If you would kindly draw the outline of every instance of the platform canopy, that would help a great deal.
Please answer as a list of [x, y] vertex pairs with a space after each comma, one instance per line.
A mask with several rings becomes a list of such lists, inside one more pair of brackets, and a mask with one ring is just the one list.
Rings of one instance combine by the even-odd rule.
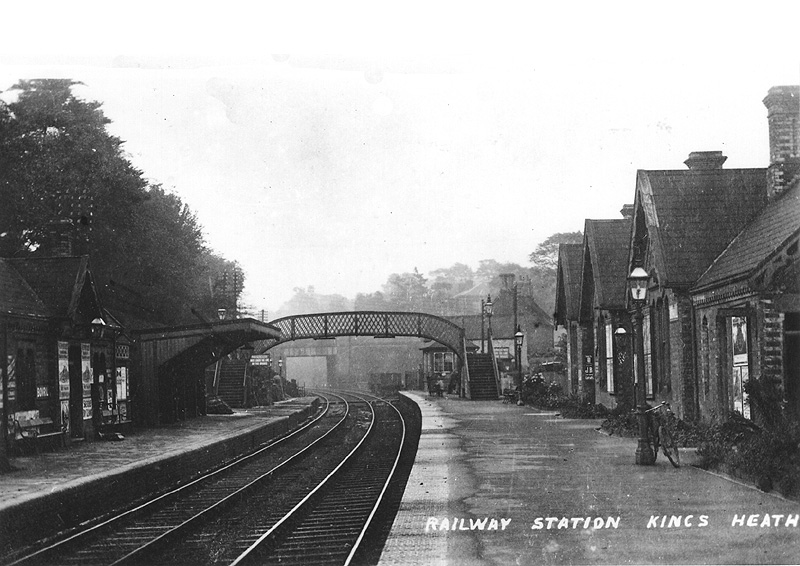
[[199, 324], [156, 328], [133, 331], [131, 355], [132, 367], [132, 378], [137, 380], [137, 395], [140, 412], [145, 424], [151, 425], [160, 423], [158, 407], [174, 394], [171, 390], [184, 386], [187, 380], [195, 381], [201, 378], [204, 369], [238, 348], [253, 341], [280, 339], [281, 333], [277, 327], [249, 318], [210, 322]]

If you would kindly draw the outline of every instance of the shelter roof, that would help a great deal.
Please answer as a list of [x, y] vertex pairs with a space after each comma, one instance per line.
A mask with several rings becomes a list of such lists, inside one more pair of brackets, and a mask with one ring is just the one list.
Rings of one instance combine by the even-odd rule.
[[800, 230], [800, 184], [798, 184], [764, 208], [759, 215], [738, 234], [699, 279], [693, 289], [700, 291], [747, 278], [757, 270], [789, 241], [796, 237]]
[[88, 268], [88, 256], [82, 256], [64, 257], [14, 258], [5, 260], [21, 275], [53, 317], [73, 317], [77, 310], [81, 292], [88, 276], [91, 284]]
[[580, 304], [580, 290], [583, 254], [583, 244], [560, 244], [557, 272], [556, 295], [556, 307], [555, 318], [557, 323], [563, 324], [567, 321], [578, 319]]
[[45, 318], [51, 316], [51, 312], [21, 275], [8, 260], [0, 258], [0, 313]]
[[626, 308], [626, 280], [628, 272], [629, 242], [630, 243], [632, 219], [586, 220], [584, 232], [584, 251], [588, 254], [589, 264], [584, 257], [582, 273], [582, 286], [588, 285], [586, 279], [590, 273], [594, 280], [594, 289], [598, 306], [605, 309], [613, 309]]
[[688, 286], [694, 283], [739, 233], [758, 213], [765, 205], [767, 196], [765, 169], [717, 169], [638, 171], [636, 198], [638, 205], [635, 214], [644, 214], [657, 271], [664, 286]]

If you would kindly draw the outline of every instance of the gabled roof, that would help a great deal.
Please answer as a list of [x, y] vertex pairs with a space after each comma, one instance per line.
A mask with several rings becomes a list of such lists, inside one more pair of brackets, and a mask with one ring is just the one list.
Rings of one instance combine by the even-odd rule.
[[[628, 270], [628, 259], [632, 220], [623, 218], [607, 220], [586, 220], [584, 232], [584, 256], [581, 287], [588, 286], [587, 276], [592, 275], [594, 282], [594, 296], [589, 300], [596, 300], [598, 307], [605, 309], [620, 309], [626, 307], [626, 285]], [[592, 310], [594, 305], [590, 304], [585, 306]], [[582, 304], [581, 311], [585, 308]]]
[[[518, 316], [518, 323], [524, 331], [531, 331], [534, 329], [525, 327], [529, 326], [552, 328], [552, 319], [540, 308], [536, 310], [524, 310], [523, 302], [520, 300], [520, 308]], [[482, 317], [478, 315], [466, 315], [446, 317], [444, 318], [465, 329], [465, 337], [469, 340], [480, 340]], [[512, 338], [516, 331], [513, 314], [494, 314], [491, 321], [493, 335], [495, 339], [503, 339]], [[488, 332], [488, 320], [483, 318], [483, 333]]]
[[660, 285], [670, 287], [693, 285], [736, 236], [758, 213], [766, 205], [766, 169], [719, 169], [637, 171], [636, 214], [644, 213], [657, 273], [661, 279]]
[[764, 208], [758, 216], [739, 233], [700, 278], [692, 290], [700, 291], [748, 278], [763, 265], [781, 248], [800, 233], [800, 183]]
[[479, 283], [470, 288], [455, 295], [454, 294], [454, 298], [475, 297], [482, 298], [494, 292], [497, 289], [492, 287], [489, 283], [483, 282], [484, 283]]
[[583, 244], [560, 244], [557, 272], [555, 323], [564, 325], [568, 321], [577, 320], [579, 316], [580, 300], [580, 288], [583, 254]]
[[25, 280], [37, 296], [50, 312], [52, 316], [72, 318], [76, 313], [82, 289], [88, 277], [91, 285], [91, 280], [88, 269], [88, 256], [76, 257], [16, 258], [7, 260]]
[[50, 316], [50, 312], [30, 286], [8, 260], [0, 258], [0, 313], [41, 318], [46, 318]]

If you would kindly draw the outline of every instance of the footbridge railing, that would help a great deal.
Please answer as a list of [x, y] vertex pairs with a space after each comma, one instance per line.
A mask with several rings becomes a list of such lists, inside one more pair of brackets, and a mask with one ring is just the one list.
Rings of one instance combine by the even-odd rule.
[[262, 352], [284, 342], [303, 339], [326, 339], [344, 336], [371, 336], [381, 338], [388, 338], [400, 336], [417, 337], [433, 340], [452, 350], [463, 360], [465, 359], [465, 333], [463, 328], [446, 319], [425, 313], [414, 312], [362, 311], [341, 312], [297, 315], [280, 318], [269, 322], [270, 325], [280, 329], [280, 338], [263, 340], [253, 343], [258, 352]]

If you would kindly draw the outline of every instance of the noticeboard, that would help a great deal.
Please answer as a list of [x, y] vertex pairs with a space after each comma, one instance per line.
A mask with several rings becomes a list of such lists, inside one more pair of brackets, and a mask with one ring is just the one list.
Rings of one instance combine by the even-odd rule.
[[256, 355], [252, 355], [250, 359], [250, 364], [258, 366], [267, 366], [271, 365], [271, 356], [267, 354], [258, 354]]

